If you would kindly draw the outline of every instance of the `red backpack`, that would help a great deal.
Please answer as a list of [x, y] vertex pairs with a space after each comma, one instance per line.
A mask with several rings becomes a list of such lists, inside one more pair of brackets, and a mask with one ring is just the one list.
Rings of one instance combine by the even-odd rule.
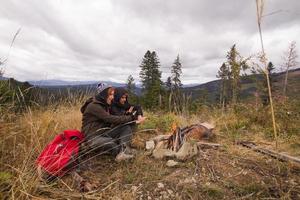
[[84, 138], [84, 134], [77, 130], [65, 130], [54, 138], [44, 149], [36, 160], [36, 164], [49, 174], [55, 176], [62, 176], [69, 170], [71, 165], [74, 164], [77, 159], [79, 152], [80, 144]]

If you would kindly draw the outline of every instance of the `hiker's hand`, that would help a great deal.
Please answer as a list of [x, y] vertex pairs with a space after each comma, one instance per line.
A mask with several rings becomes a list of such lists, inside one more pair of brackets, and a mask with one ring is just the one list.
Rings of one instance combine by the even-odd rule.
[[127, 112], [125, 113], [132, 113], [132, 112], [134, 108], [134, 106], [131, 106]]
[[139, 114], [137, 121], [136, 119], [136, 124], [140, 124], [144, 122], [146, 119], [146, 117], [144, 117], [140, 115]]

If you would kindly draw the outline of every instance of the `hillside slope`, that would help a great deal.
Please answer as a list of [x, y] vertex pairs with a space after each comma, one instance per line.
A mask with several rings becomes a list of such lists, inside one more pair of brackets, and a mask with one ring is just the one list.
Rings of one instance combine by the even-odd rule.
[[[219, 97], [221, 80], [214, 80], [214, 81], [208, 82], [197, 86], [184, 88], [181, 90], [186, 94], [192, 95], [192, 100], [205, 98], [210, 103], [216, 103]], [[265, 78], [261, 75], [249, 75], [242, 78], [241, 83], [241, 99], [254, 98], [254, 94], [253, 94], [256, 90], [256, 80], [262, 81]], [[300, 68], [289, 71], [288, 79], [287, 96], [294, 98], [300, 98]], [[273, 86], [274, 94], [281, 94], [282, 90], [283, 80], [284, 82], [285, 73], [276, 73], [272, 75], [272, 82]]]

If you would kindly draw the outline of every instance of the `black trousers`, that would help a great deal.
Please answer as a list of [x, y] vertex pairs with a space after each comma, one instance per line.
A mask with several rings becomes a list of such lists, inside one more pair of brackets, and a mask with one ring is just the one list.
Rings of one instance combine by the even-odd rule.
[[125, 126], [118, 127], [100, 134], [96, 133], [87, 137], [82, 149], [82, 153], [87, 153], [91, 152], [95, 153], [102, 152], [114, 155], [116, 155], [121, 151], [124, 146], [130, 145], [133, 133], [131, 125], [123, 125]]

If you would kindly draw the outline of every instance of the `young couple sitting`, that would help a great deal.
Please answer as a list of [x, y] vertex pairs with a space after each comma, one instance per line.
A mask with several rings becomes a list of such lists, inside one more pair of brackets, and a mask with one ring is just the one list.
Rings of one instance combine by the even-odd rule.
[[81, 108], [82, 115], [82, 131], [85, 136], [85, 140], [84, 145], [81, 146], [81, 150], [83, 154], [87, 154], [90, 152], [101, 152], [109, 153], [116, 156], [116, 161], [128, 160], [134, 157], [133, 150], [130, 145], [133, 133], [133, 129], [136, 125], [144, 122], [145, 120], [141, 107], [137, 106], [133, 106], [128, 103], [128, 94], [126, 90], [122, 88], [114, 88], [103, 83], [99, 83], [97, 88], [98, 92], [94, 97], [89, 98]]

